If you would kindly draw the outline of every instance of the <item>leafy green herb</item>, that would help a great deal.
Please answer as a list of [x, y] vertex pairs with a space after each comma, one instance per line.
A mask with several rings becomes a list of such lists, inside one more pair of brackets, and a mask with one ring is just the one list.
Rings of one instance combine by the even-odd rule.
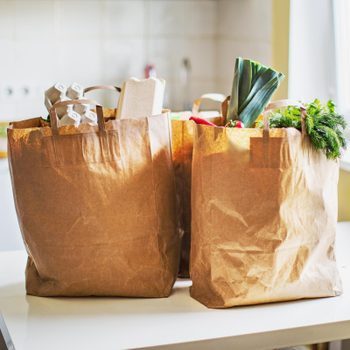
[[[325, 106], [316, 98], [312, 103], [304, 104], [306, 108], [306, 116], [305, 121], [306, 131], [310, 138], [311, 142], [316, 149], [321, 150], [325, 153], [328, 159], [338, 159], [341, 155], [341, 149], [346, 147], [346, 140], [344, 134], [344, 130], [346, 127], [346, 122], [343, 116], [337, 113], [334, 102], [330, 99]], [[279, 110], [271, 114], [269, 121], [270, 128], [276, 128], [293, 127], [301, 131], [301, 112], [299, 107], [289, 106], [284, 109]], [[259, 127], [262, 127], [262, 123], [260, 123]]]
[[251, 60], [238, 57], [236, 60], [233, 84], [230, 102], [226, 118], [226, 122], [230, 122], [230, 120], [241, 120], [246, 127], [252, 127], [258, 117], [262, 112], [268, 103], [272, 95], [278, 87], [284, 76], [283, 74], [278, 72], [259, 63]]

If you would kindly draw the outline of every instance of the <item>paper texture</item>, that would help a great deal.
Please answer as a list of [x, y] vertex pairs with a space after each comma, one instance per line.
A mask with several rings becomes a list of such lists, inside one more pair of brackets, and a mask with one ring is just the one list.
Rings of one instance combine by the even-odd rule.
[[[179, 272], [179, 276], [185, 278], [189, 277], [190, 242], [191, 240], [191, 179], [192, 157], [193, 144], [194, 122], [187, 120], [172, 120], [171, 124], [172, 128], [172, 148], [176, 182], [176, 189], [178, 204], [178, 213], [182, 238], [180, 263]], [[217, 111], [216, 117], [204, 118], [218, 125], [222, 125], [223, 121], [223, 117], [219, 116]]]
[[[101, 132], [97, 126], [82, 125], [77, 129], [71, 126], [59, 128], [59, 135], [52, 137], [52, 129], [39, 118], [15, 123], [8, 132], [9, 158], [16, 208], [23, 237], [29, 257], [26, 272], [26, 288], [28, 294], [42, 296], [93, 296], [164, 297], [169, 295], [177, 275], [179, 239], [176, 222], [174, 176], [171, 158], [169, 120], [166, 114], [135, 120], [110, 120], [105, 123], [105, 133]], [[104, 115], [115, 116], [115, 110]]]
[[334, 246], [337, 216], [337, 189], [339, 166], [336, 161], [327, 160], [323, 153], [314, 150], [307, 139], [297, 129], [271, 129], [265, 138], [261, 129], [214, 128], [195, 124], [195, 132], [192, 169], [192, 207], [191, 276], [193, 283], [190, 295], [210, 308], [223, 308], [235, 306], [306, 298], [334, 296], [342, 292], [334, 255]]

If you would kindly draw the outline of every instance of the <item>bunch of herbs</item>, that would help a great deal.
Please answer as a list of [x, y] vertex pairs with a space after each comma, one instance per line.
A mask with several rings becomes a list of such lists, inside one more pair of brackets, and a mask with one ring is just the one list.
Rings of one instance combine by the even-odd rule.
[[[330, 99], [326, 104], [322, 104], [317, 98], [314, 101], [308, 104], [304, 104], [306, 111], [305, 123], [306, 131], [310, 139], [312, 144], [316, 149], [324, 152], [328, 159], [338, 159], [341, 155], [341, 150], [346, 147], [346, 140], [344, 134], [344, 130], [346, 127], [346, 122], [343, 116], [337, 113], [334, 102]], [[269, 118], [269, 122], [270, 128], [282, 128], [293, 127], [301, 131], [301, 108], [294, 106], [289, 106], [287, 107], [276, 111], [271, 114]]]

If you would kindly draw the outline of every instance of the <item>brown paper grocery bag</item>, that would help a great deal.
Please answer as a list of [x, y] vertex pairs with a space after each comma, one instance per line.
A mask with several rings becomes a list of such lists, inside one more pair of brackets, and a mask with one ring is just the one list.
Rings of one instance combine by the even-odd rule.
[[[40, 118], [14, 123], [8, 131], [9, 159], [15, 203], [22, 234], [29, 257], [26, 270], [26, 288], [28, 294], [42, 296], [118, 296], [141, 297], [167, 297], [170, 293], [178, 271], [179, 240], [176, 223], [174, 178], [171, 156], [169, 122], [168, 113], [137, 120], [104, 120], [101, 106], [97, 106], [98, 126], [82, 125], [78, 128], [67, 126], [58, 128], [54, 108], [50, 113], [51, 127]], [[59, 104], [93, 104], [91, 100], [66, 101]]]
[[225, 308], [234, 306], [308, 298], [334, 296], [342, 292], [334, 255], [334, 249], [337, 215], [337, 202], [338, 162], [326, 159], [324, 154], [315, 150], [305, 135], [305, 126], [302, 133], [294, 128], [268, 130], [268, 122], [265, 122], [265, 129], [249, 129], [219, 128], [197, 125], [194, 142], [192, 177], [192, 214], [191, 277], [193, 282], [191, 296], [210, 308]]
[[[181, 241], [181, 253], [179, 271], [179, 277], [185, 278], [189, 277], [189, 266], [191, 231], [191, 176], [194, 122], [189, 120], [190, 114], [188, 114], [180, 119], [171, 121], [172, 131], [172, 149], [176, 180], [176, 189], [179, 209], [178, 210], [182, 240]], [[226, 96], [219, 94], [204, 94], [193, 102], [192, 115], [199, 115], [200, 106], [203, 100], [210, 100], [222, 103]], [[223, 125], [223, 117], [219, 111], [216, 116], [200, 116], [218, 125]]]

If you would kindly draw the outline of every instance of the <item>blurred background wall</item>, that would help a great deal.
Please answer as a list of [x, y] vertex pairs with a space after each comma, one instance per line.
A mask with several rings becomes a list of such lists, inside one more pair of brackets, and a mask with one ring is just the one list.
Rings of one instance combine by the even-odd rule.
[[[119, 85], [130, 76], [142, 78], [146, 64], [153, 64], [159, 76], [167, 80], [166, 105], [174, 110], [188, 109], [194, 99], [207, 92], [219, 92], [230, 95], [236, 56], [250, 57], [269, 65], [272, 59], [272, 0], [126, 0], [79, 0], [75, 1], [45, 0], [0, 0], [0, 122], [47, 115], [44, 105], [44, 90], [59, 81], [68, 84], [77, 82], [85, 86], [97, 84], [108, 84]], [[22, 246], [12, 195], [7, 160], [0, 160], [0, 250], [15, 249]], [[93, 97], [106, 104], [115, 105], [117, 100], [112, 93]], [[190, 69], [186, 72], [184, 60]]]
[[[40, 0], [0, 0], [0, 122], [47, 114], [43, 101], [44, 90], [58, 81], [68, 84], [77, 82], [85, 86], [96, 84], [108, 84], [119, 85], [130, 76], [142, 78], [146, 64], [154, 64], [159, 76], [167, 80], [166, 106], [174, 110], [188, 109], [195, 98], [206, 92], [218, 92], [229, 95], [231, 90], [235, 57], [240, 56], [251, 58], [272, 66], [286, 74], [286, 78], [275, 95], [274, 99], [291, 97], [307, 101], [315, 97], [324, 99], [336, 98], [333, 49], [333, 42], [330, 36], [332, 25], [332, 0], [240, 0]], [[22, 246], [13, 201], [7, 160], [0, 161], [0, 250], [15, 249]], [[350, 190], [350, 152], [346, 152], [342, 165], [339, 189], [339, 220], [350, 220], [349, 200]], [[96, 97], [100, 101], [111, 106], [116, 104], [116, 97], [105, 93]], [[186, 72], [184, 61], [190, 69]]]
[[[206, 92], [230, 93], [235, 59], [239, 55], [255, 59], [265, 64], [271, 64], [272, 0], [143, 0], [124, 1], [90, 0], [67, 1], [53, 0], [0, 0], [0, 120], [9, 120], [45, 114], [43, 91], [57, 81], [69, 84], [75, 81], [85, 86], [95, 84], [120, 84], [125, 79], [131, 76], [143, 78], [145, 64], [154, 64], [158, 75], [167, 80], [166, 104], [173, 110], [188, 108], [193, 99]], [[186, 81], [185, 58], [191, 67]]]

